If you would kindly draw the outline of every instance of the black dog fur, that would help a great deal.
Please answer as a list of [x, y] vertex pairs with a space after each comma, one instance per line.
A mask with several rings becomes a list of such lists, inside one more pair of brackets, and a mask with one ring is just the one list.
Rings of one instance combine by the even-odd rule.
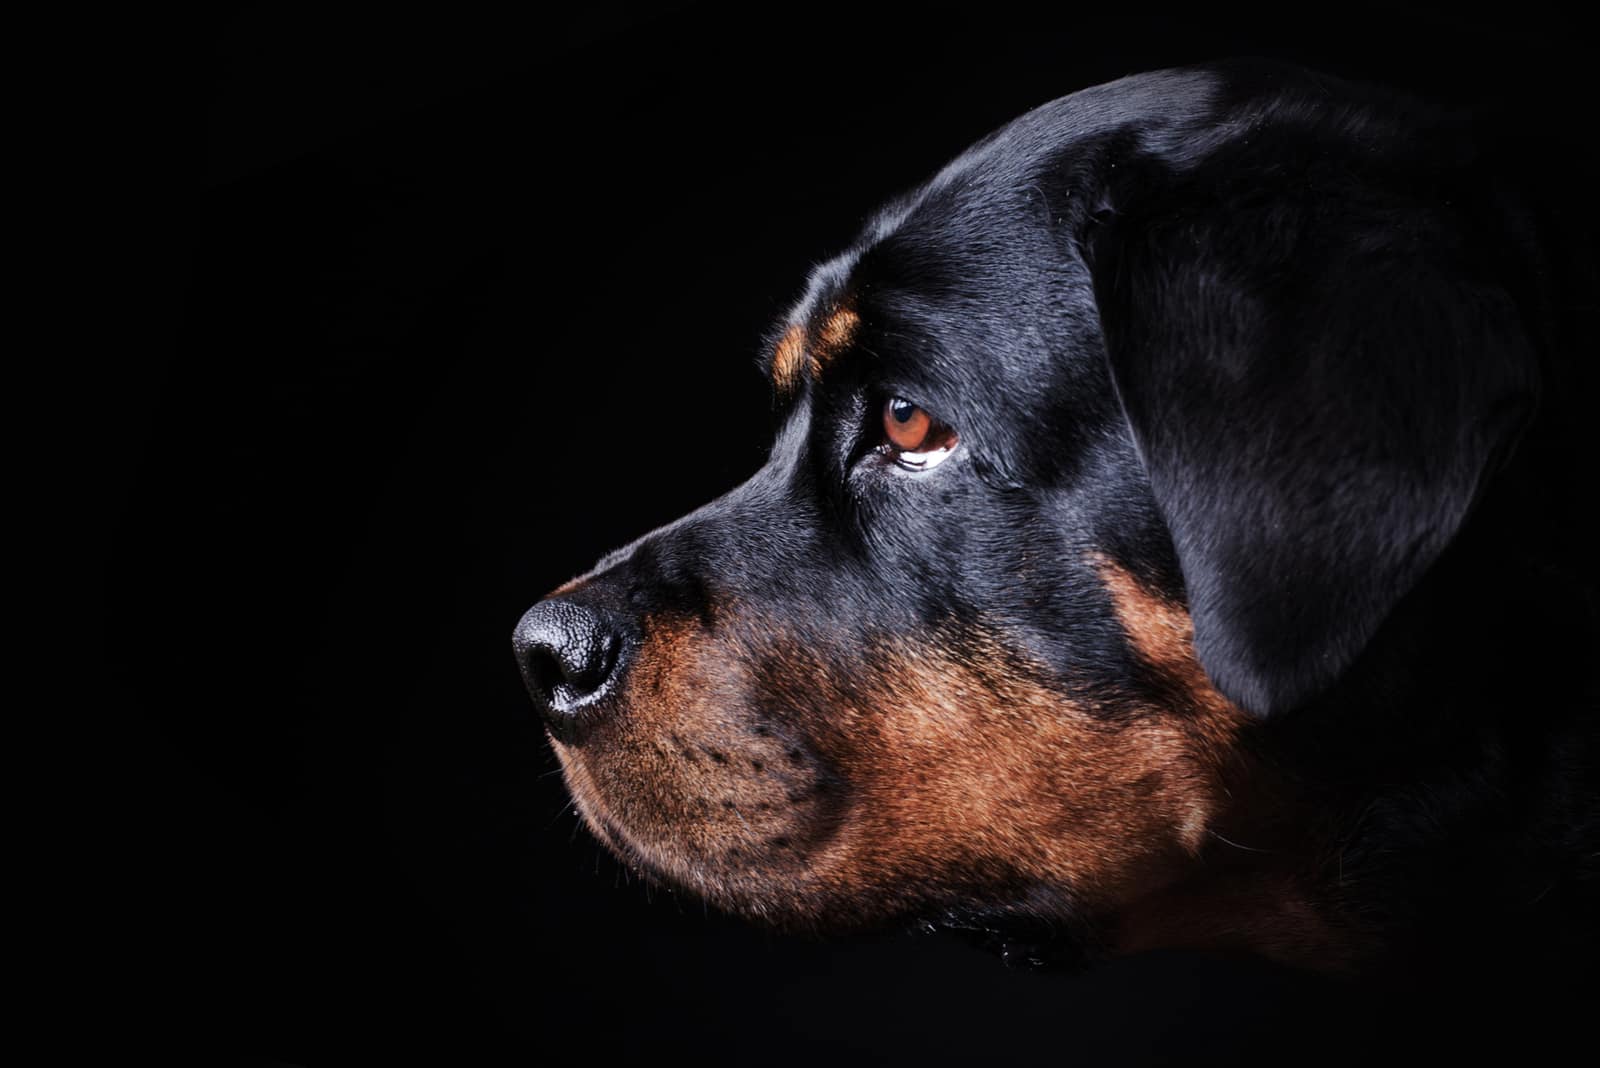
[[[1400, 97], [1271, 63], [1239, 62], [1132, 77], [1048, 103], [990, 136], [872, 221], [854, 247], [822, 267], [770, 341], [781, 428], [769, 463], [739, 490], [618, 552], [529, 612], [516, 633], [519, 660], [588, 824], [611, 849], [652, 877], [758, 919], [811, 929], [920, 917], [954, 926], [1048, 931], [1096, 954], [1175, 944], [1244, 950], [1327, 970], [1449, 969], [1457, 961], [1573, 962], [1592, 955], [1600, 874], [1596, 760], [1595, 345], [1597, 282], [1591, 185], [1562, 150]], [[959, 441], [938, 467], [910, 471], [884, 435], [885, 404], [901, 397]], [[1058, 696], [1072, 734], [1042, 723], [1043, 694]]]

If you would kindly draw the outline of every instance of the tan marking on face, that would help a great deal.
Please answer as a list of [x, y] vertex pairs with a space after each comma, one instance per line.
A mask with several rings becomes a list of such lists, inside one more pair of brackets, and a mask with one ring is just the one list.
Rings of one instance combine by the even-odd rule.
[[799, 377], [806, 365], [806, 331], [804, 325], [797, 323], [790, 326], [776, 345], [771, 366], [771, 376], [775, 386], [782, 393], [791, 392], [798, 385]]
[[1125, 569], [1103, 557], [1095, 560], [1102, 581], [1111, 597], [1114, 611], [1133, 649], [1160, 674], [1175, 684], [1181, 695], [1197, 709], [1236, 724], [1246, 722], [1246, 716], [1215, 688], [1198, 660], [1193, 647], [1194, 631], [1192, 620], [1184, 607], [1143, 586]]
[[813, 377], [819, 376], [828, 363], [852, 342], [860, 325], [860, 319], [854, 307], [853, 301], [847, 301], [834, 309], [818, 330], [811, 353], [810, 370]]
[[814, 379], [820, 375], [827, 364], [852, 342], [861, 322], [852, 301], [848, 300], [834, 307], [820, 325], [811, 330], [803, 323], [792, 324], [775, 347], [771, 367], [771, 377], [776, 389], [783, 394], [792, 393], [798, 386], [802, 374], [808, 374]]
[[579, 811], [598, 838], [627, 862], [732, 911], [785, 926], [838, 927], [953, 907], [992, 908], [1024, 900], [1035, 919], [1101, 918], [1110, 950], [1124, 953], [1165, 946], [1254, 951], [1281, 961], [1336, 971], [1357, 957], [1359, 943], [1304, 890], [1296, 849], [1242, 848], [1220, 831], [1263, 847], [1280, 845], [1229, 822], [1235, 802], [1259, 788], [1239, 740], [1248, 719], [1212, 687], [1194, 656], [1191, 625], [1183, 608], [1108, 561], [1095, 563], [1131, 647], [1150, 669], [1151, 703], [1103, 710], [1066, 695], [1048, 671], [984, 634], [963, 633], [958, 643], [858, 637], [794, 629], [721, 606], [710, 619], [652, 619], [616, 705], [578, 747], [554, 743]]
[[865, 720], [850, 750], [838, 758], [854, 788], [855, 805], [835, 847], [852, 882], [880, 887], [908, 879], [956, 889], [975, 879], [979, 891], [1006, 885], [1050, 888], [1097, 908], [1113, 905], [1143, 885], [1163, 882], [1172, 868], [1199, 851], [1211, 812], [1220, 805], [1220, 782], [1208, 742], [1180, 721], [1159, 716], [1115, 717], [1062, 693], [1041, 667], [980, 643], [978, 653], [956, 658], [946, 651], [891, 655], [877, 689], [857, 714]]
[[1108, 716], [1063, 695], [1044, 669], [982, 637], [964, 636], [962, 650], [874, 638], [868, 648], [842, 648], [829, 635], [788, 633], [775, 621], [731, 620], [708, 628], [696, 621], [652, 624], [616, 711], [578, 747], [556, 746], [581, 812], [605, 842], [645, 869], [749, 916], [825, 925], [931, 907], [1001, 904], [1024, 892], [1055, 903], [1064, 919], [1079, 904], [1101, 909], [1166, 881], [1204, 845], [1204, 831], [1223, 794], [1215, 746], [1232, 728], [1154, 714]]

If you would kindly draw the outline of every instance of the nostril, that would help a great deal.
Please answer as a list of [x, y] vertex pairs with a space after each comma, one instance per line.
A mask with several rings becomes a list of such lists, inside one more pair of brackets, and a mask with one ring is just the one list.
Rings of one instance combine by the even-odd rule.
[[590, 709], [609, 689], [609, 685], [625, 668], [621, 662], [626, 646], [623, 627], [613, 616], [599, 609], [560, 600], [548, 600], [532, 607], [519, 622], [512, 639], [527, 691], [551, 727], [565, 739], [573, 734], [580, 715], [592, 719], [595, 713]]
[[524, 668], [526, 679], [537, 700], [541, 698], [546, 703], [550, 700], [557, 686], [565, 682], [566, 676], [559, 659], [552, 650], [542, 647], [537, 647], [529, 651], [524, 662]]
[[532, 650], [529, 669], [544, 692], [549, 693], [558, 705], [570, 705], [594, 694], [601, 689], [610, 676], [619, 642], [613, 634], [600, 633], [582, 636], [564, 646], [554, 648], [540, 647]]

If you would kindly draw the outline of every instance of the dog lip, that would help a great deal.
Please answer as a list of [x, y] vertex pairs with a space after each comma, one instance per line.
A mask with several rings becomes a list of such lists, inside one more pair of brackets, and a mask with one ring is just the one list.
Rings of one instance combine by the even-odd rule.
[[[785, 738], [780, 728], [756, 736], [768, 744], [744, 749], [731, 738], [672, 739], [675, 746], [694, 751], [695, 761], [686, 766], [677, 763], [677, 749], [670, 749], [670, 760], [684, 778], [668, 777], [669, 790], [630, 792], [629, 781], [595, 771], [608, 767], [620, 735], [598, 730], [588, 746], [569, 745], [550, 734], [585, 823], [608, 852], [652, 882], [751, 918], [781, 925], [807, 915], [806, 901], [795, 900], [791, 909], [774, 896], [815, 882], [816, 866], [830, 864], [830, 845], [842, 831], [849, 804], [840, 779], [815, 752]], [[660, 737], [635, 745], [635, 751], [669, 749]], [[741, 787], [756, 791], [734, 800]]]

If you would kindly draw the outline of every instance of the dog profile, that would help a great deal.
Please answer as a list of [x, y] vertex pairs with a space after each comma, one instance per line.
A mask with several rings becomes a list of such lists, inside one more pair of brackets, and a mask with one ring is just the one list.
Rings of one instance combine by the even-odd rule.
[[911, 921], [984, 932], [1029, 960], [1174, 948], [1240, 951], [1335, 974], [1474, 957], [1544, 962], [1593, 949], [1600, 848], [1596, 803], [1596, 576], [1593, 526], [1596, 278], [1588, 189], [1559, 154], [1418, 101], [1254, 60], [1138, 75], [1046, 103], [995, 132], [873, 218], [850, 249], [819, 267], [765, 349], [781, 426], [766, 465], [729, 494], [619, 550], [529, 609], [513, 633], [518, 663], [585, 824], [604, 845], [645, 876], [757, 921], [812, 931]]

